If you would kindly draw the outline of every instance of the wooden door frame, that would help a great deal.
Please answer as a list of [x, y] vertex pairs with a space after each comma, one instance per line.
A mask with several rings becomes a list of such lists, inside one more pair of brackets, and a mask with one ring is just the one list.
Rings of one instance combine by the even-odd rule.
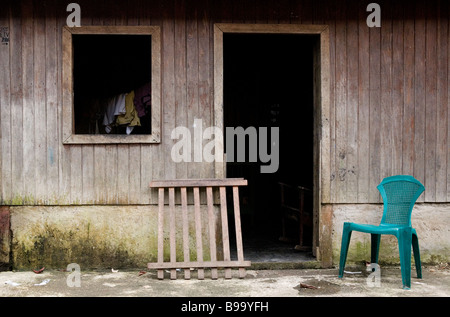
[[[250, 24], [216, 23], [214, 28], [214, 125], [224, 132], [223, 71], [223, 33], [253, 33], [276, 34], [307, 34], [318, 35], [318, 40], [314, 46], [314, 155], [314, 170], [313, 183], [314, 207], [313, 216], [314, 220], [313, 235], [313, 253], [325, 268], [332, 265], [331, 246], [331, 220], [328, 214], [322, 216], [321, 209], [322, 202], [329, 202], [330, 166], [330, 74], [329, 29], [327, 25], [274, 24]], [[215, 162], [215, 178], [226, 178], [226, 159], [224, 155], [224, 143], [216, 145], [215, 150], [222, 154], [224, 158], [223, 162]]]

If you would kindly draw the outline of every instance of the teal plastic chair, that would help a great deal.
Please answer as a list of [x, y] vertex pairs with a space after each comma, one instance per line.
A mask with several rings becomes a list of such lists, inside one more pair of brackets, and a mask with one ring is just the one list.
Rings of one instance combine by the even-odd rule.
[[415, 263], [416, 267], [417, 277], [422, 279], [421, 265], [418, 238], [416, 231], [411, 225], [411, 212], [416, 201], [425, 189], [423, 185], [412, 176], [404, 175], [398, 175], [385, 178], [377, 187], [382, 197], [384, 205], [383, 214], [380, 225], [358, 224], [357, 223], [345, 222], [343, 226], [339, 271], [339, 277], [343, 278], [344, 269], [352, 231], [362, 232], [371, 234], [371, 263], [378, 263], [378, 259], [380, 240], [382, 234], [396, 235], [398, 241], [403, 288], [410, 289], [411, 285], [411, 244], [413, 249]]

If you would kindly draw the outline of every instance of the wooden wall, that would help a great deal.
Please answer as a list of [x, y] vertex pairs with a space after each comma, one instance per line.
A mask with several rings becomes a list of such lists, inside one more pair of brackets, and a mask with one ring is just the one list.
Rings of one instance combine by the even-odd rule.
[[330, 161], [324, 163], [331, 177], [321, 189], [329, 193], [330, 200], [323, 203], [371, 203], [381, 201], [375, 186], [385, 177], [394, 174], [412, 174], [425, 184], [426, 192], [420, 199], [430, 202], [450, 202], [449, 56], [449, 5], [447, 1], [378, 1], [382, 10], [382, 28], [368, 28], [366, 22], [368, 1], [227, 0], [115, 1], [81, 1], [81, 25], [161, 25], [162, 53], [162, 144], [110, 145], [62, 145], [61, 120], [62, 93], [61, 80], [61, 33], [68, 14], [65, 2], [56, 0], [40, 1], [2, 1], [0, 13], [0, 27], [10, 27], [10, 44], [0, 46], [1, 166], [0, 192], [2, 204], [145, 204], [150, 202], [148, 184], [152, 179], [214, 177], [214, 165], [205, 163], [174, 163], [170, 158], [170, 150], [175, 141], [170, 139], [170, 133], [176, 125], [192, 126], [195, 117], [203, 119], [204, 126], [212, 125], [214, 93], [213, 70], [213, 23], [295, 23], [328, 25], [330, 32], [331, 93], [330, 98]]

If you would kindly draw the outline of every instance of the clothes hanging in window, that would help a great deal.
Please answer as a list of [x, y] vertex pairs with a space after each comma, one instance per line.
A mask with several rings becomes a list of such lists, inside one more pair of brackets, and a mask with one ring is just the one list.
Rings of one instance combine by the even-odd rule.
[[135, 90], [134, 103], [135, 106], [139, 117], [143, 117], [146, 113], [151, 103], [151, 84], [152, 83], [148, 82]]
[[125, 113], [125, 103], [126, 95], [128, 95], [124, 93], [113, 97], [109, 99], [106, 108], [103, 121], [103, 125], [105, 126], [105, 132], [110, 133], [112, 129], [112, 127], [115, 123], [116, 117], [117, 116], [123, 113]]
[[134, 102], [135, 95], [134, 91], [132, 91], [126, 95], [125, 102], [125, 112], [118, 115], [116, 120], [116, 124], [119, 125], [127, 125], [126, 133], [129, 134], [132, 132], [134, 126], [139, 126], [141, 125], [139, 117], [135, 107]]

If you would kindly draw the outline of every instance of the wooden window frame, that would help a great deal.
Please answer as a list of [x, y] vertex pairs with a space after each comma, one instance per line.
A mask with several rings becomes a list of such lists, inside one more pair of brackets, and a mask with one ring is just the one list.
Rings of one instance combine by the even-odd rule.
[[[330, 50], [329, 27], [325, 25], [279, 24], [251, 24], [229, 23], [215, 23], [214, 28], [214, 125], [223, 130], [224, 120], [223, 115], [224, 111], [223, 92], [223, 33], [252, 33], [275, 34], [301, 34], [318, 35], [318, 40], [314, 47], [314, 116], [314, 155], [313, 197], [314, 201], [313, 220], [313, 255], [319, 257], [323, 266], [327, 267], [332, 264], [331, 249], [331, 217], [322, 211], [321, 205], [330, 201], [330, 123]], [[221, 162], [215, 162], [215, 178], [224, 178], [226, 174], [226, 158]], [[224, 155], [223, 143], [214, 149]], [[319, 228], [327, 228], [320, 231]]]
[[[63, 71], [62, 85], [63, 89], [63, 111], [62, 115], [63, 123], [62, 127], [63, 135], [62, 140], [63, 144], [122, 144], [145, 143], [161, 143], [161, 69], [161, 53], [160, 26], [96, 26], [70, 27], [64, 26], [62, 33], [63, 57], [62, 63]], [[117, 134], [111, 135], [103, 134], [99, 135], [79, 134], [75, 134], [75, 130], [73, 90], [73, 47], [72, 34], [110, 34], [147, 35], [151, 35], [151, 63], [152, 67], [151, 74], [151, 85], [152, 89], [151, 94], [152, 99], [151, 122], [151, 134], [133, 135], [121, 135]]]

